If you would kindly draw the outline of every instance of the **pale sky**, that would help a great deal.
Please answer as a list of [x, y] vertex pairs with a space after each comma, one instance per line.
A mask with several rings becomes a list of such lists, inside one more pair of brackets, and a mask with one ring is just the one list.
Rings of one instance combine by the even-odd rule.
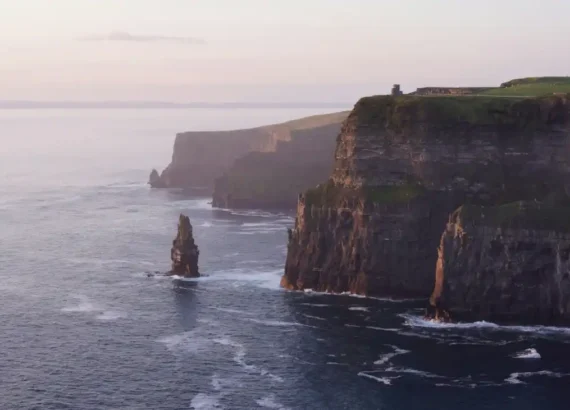
[[566, 0], [0, 0], [0, 100], [134, 100], [183, 102], [200, 101], [352, 101], [364, 95], [387, 93], [393, 83], [401, 83], [405, 92], [427, 85], [495, 85], [515, 77], [547, 75], [570, 75], [570, 54], [568, 46], [570, 35], [570, 1]]

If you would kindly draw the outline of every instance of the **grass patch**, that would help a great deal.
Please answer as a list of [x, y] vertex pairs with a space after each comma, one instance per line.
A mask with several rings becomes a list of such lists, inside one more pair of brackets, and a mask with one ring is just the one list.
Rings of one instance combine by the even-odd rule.
[[491, 89], [478, 93], [478, 95], [493, 96], [511, 96], [534, 97], [556, 94], [566, 94], [570, 93], [570, 77], [531, 77], [529, 78], [517, 79], [501, 84], [500, 88]]

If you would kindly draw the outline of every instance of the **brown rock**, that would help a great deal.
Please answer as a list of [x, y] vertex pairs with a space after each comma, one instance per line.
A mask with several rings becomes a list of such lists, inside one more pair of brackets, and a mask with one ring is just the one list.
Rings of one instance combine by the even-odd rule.
[[172, 269], [171, 274], [186, 277], [199, 277], [198, 264], [199, 251], [197, 246], [194, 241], [192, 226], [188, 217], [182, 214], [181, 214], [179, 219], [178, 232], [173, 244], [171, 251]]

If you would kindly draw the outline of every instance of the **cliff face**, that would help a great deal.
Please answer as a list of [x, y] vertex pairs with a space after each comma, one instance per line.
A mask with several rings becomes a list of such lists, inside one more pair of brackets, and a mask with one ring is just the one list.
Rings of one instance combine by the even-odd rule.
[[251, 152], [275, 152], [280, 142], [291, 141], [293, 135], [296, 131], [314, 128], [334, 123], [340, 123], [346, 117], [346, 113], [335, 113], [310, 117], [285, 123], [244, 130], [204, 132], [189, 132], [178, 134], [175, 140], [172, 161], [161, 174], [159, 179], [154, 178], [154, 186], [159, 187], [182, 188], [205, 188], [209, 190], [214, 186], [214, 181], [228, 170], [234, 161]]
[[395, 296], [428, 296], [433, 287], [433, 268], [436, 263], [438, 245], [449, 214], [464, 203], [497, 204], [518, 200], [564, 195], [569, 192], [570, 148], [567, 128], [570, 116], [568, 98], [556, 96], [536, 99], [521, 99], [478, 97], [421, 97], [413, 96], [391, 97], [380, 96], [361, 99], [345, 123], [337, 140], [334, 169], [329, 182], [300, 196], [295, 229], [291, 232], [283, 286], [292, 289], [313, 289]]
[[453, 319], [520, 321], [547, 323], [570, 322], [570, 207], [533, 203], [519, 202], [493, 207], [463, 206], [452, 215], [441, 240], [436, 272], [436, 285], [430, 301], [435, 317], [449, 317]]
[[292, 131], [290, 142], [280, 141], [277, 145], [275, 152], [252, 152], [236, 160], [229, 170], [221, 177], [216, 180], [213, 198], [213, 206], [224, 208], [234, 208], [293, 209], [296, 204], [298, 194], [328, 178], [332, 170], [334, 152], [336, 145], [336, 137], [339, 133], [342, 121], [331, 124], [309, 129]]

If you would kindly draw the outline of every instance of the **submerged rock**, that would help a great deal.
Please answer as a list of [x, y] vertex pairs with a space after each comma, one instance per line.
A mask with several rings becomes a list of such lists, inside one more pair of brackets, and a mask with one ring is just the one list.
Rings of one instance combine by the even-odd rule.
[[170, 274], [193, 278], [200, 276], [198, 269], [198, 261], [199, 253], [198, 246], [195, 244], [193, 236], [193, 229], [188, 217], [182, 214], [181, 213], [179, 220], [177, 235], [173, 242], [171, 251], [172, 269]]
[[148, 184], [153, 188], [166, 188], [167, 186], [165, 182], [164, 182], [156, 169], [153, 169], [150, 174]]

